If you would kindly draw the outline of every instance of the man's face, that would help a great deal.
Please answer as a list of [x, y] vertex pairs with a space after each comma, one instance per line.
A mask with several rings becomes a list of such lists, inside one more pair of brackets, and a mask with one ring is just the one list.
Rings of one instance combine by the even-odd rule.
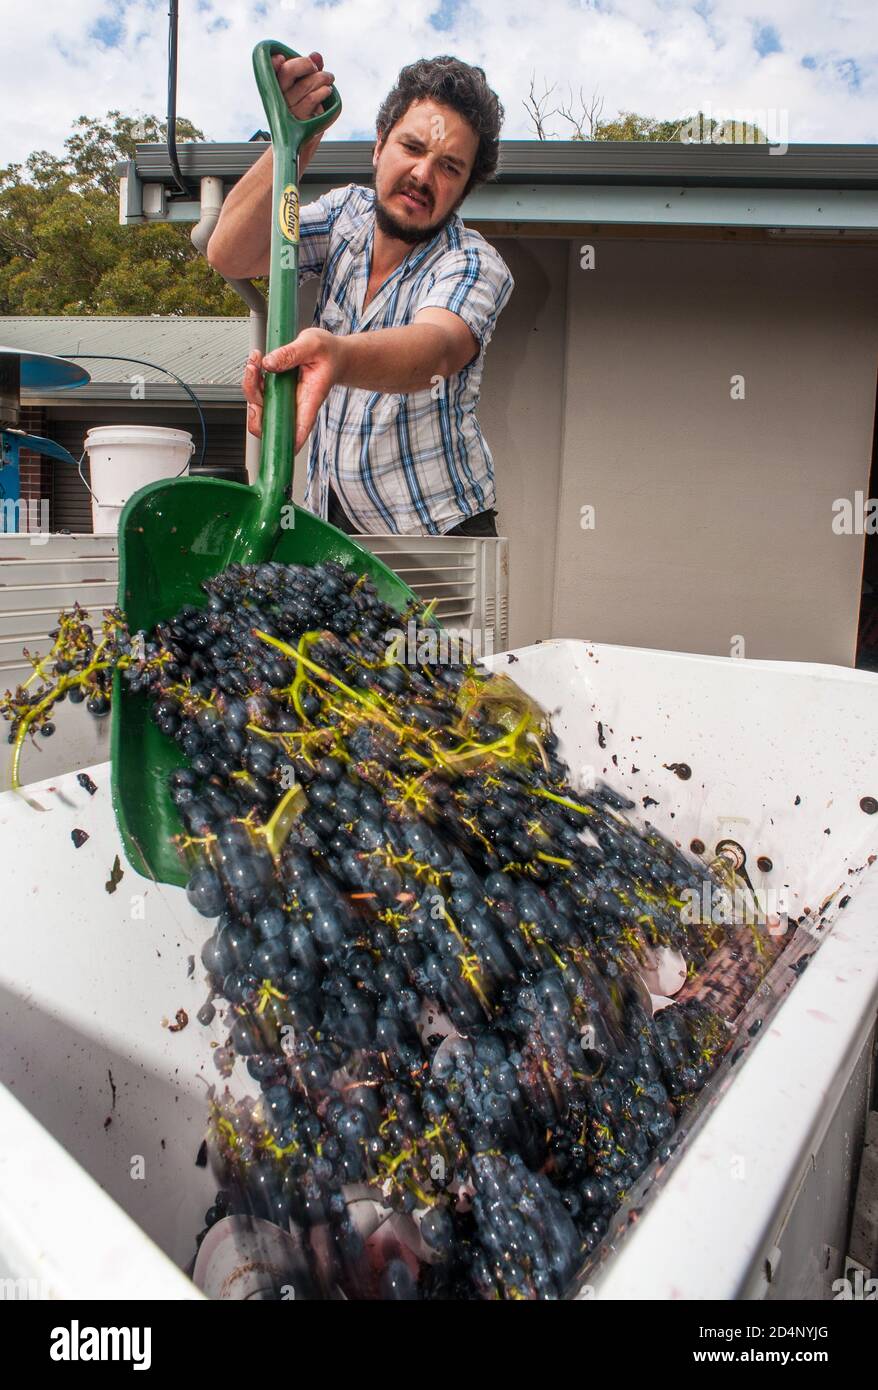
[[386, 234], [412, 244], [430, 239], [449, 220], [462, 200], [478, 147], [478, 136], [466, 120], [454, 110], [431, 100], [420, 100], [412, 104], [404, 115], [376, 145], [374, 155], [377, 222]]

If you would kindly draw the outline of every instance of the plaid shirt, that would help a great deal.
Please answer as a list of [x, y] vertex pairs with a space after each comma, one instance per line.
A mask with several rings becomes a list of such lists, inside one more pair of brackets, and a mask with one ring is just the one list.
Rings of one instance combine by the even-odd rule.
[[467, 229], [457, 215], [429, 242], [415, 246], [362, 312], [370, 271], [375, 222], [373, 190], [350, 183], [302, 207], [300, 218], [300, 280], [321, 276], [314, 324], [334, 333], [346, 334], [409, 325], [422, 308], [439, 307], [457, 313], [473, 332], [480, 350], [469, 366], [428, 388], [401, 395], [335, 385], [320, 410], [312, 433], [305, 506], [326, 518], [330, 483], [349, 517], [363, 533], [443, 534], [467, 518], [491, 507], [495, 501], [493, 461], [475, 415], [486, 349], [498, 317], [513, 288], [513, 280], [501, 256], [477, 232]]

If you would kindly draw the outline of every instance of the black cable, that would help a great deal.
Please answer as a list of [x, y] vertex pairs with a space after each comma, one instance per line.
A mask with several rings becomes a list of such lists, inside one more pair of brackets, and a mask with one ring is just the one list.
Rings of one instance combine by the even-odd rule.
[[167, 149], [175, 179], [182, 194], [190, 198], [195, 196], [183, 178], [179, 164], [176, 146], [176, 105], [178, 0], [170, 0], [169, 19], [168, 56], [167, 133]]
[[197, 467], [203, 467], [206, 448], [207, 431], [203, 411], [200, 403], [191, 388], [185, 382], [169, 369], [144, 359], [140, 359], [112, 354], [102, 354], [65, 352], [56, 354], [62, 357], [74, 359], [109, 360], [128, 362], [146, 366], [165, 373], [176, 381], [192, 400], [198, 412], [202, 436], [200, 457]]

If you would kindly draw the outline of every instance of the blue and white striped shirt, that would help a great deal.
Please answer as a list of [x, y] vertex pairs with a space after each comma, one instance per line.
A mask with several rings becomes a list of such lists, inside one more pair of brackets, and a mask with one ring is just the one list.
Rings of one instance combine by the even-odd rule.
[[362, 311], [370, 270], [375, 221], [375, 190], [350, 183], [302, 207], [300, 217], [300, 280], [321, 276], [314, 324], [334, 333], [346, 334], [409, 325], [422, 308], [440, 307], [458, 314], [473, 332], [480, 350], [469, 366], [428, 388], [400, 395], [334, 385], [319, 412], [311, 438], [305, 506], [325, 519], [330, 483], [351, 520], [363, 533], [442, 534], [495, 503], [493, 460], [475, 416], [486, 348], [515, 283], [501, 256], [480, 234], [467, 228], [457, 214], [430, 242], [415, 246]]

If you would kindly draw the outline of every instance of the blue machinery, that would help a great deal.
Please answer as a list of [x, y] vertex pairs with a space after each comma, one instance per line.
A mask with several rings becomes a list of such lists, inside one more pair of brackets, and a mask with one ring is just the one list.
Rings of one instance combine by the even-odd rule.
[[20, 391], [22, 387], [40, 391], [73, 389], [86, 385], [91, 379], [87, 370], [68, 360], [50, 355], [0, 347], [0, 532], [17, 532], [20, 528], [21, 515], [27, 506], [21, 495], [20, 452], [22, 448], [78, 466], [77, 462], [66, 449], [49, 439], [25, 433], [18, 427], [20, 419]]

